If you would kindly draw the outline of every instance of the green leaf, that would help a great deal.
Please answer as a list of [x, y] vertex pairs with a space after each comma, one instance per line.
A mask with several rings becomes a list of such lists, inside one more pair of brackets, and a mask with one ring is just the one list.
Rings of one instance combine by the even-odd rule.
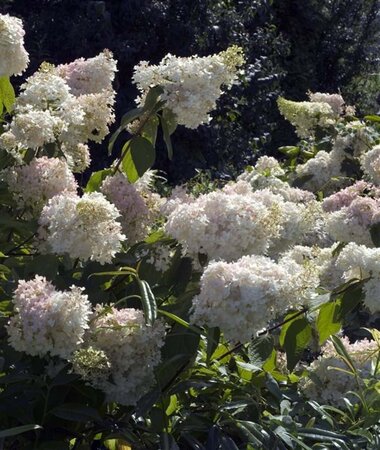
[[138, 284], [140, 291], [145, 320], [147, 325], [152, 325], [157, 317], [157, 306], [155, 298], [149, 285], [146, 281], [137, 278], [136, 280]]
[[155, 146], [157, 134], [158, 124], [159, 126], [159, 120], [156, 114], [147, 121], [143, 127], [141, 132], [141, 136], [147, 140], [154, 146]]
[[151, 143], [146, 139], [137, 135], [126, 143], [123, 148], [123, 153], [126, 152], [122, 162], [122, 168], [127, 177], [130, 182], [135, 182], [140, 177], [149, 169], [151, 168], [155, 161], [156, 155], [155, 149]]
[[341, 322], [337, 319], [337, 315], [340, 309], [340, 304], [337, 302], [330, 302], [322, 305], [320, 309], [316, 324], [319, 336], [319, 344], [321, 345], [332, 335], [338, 332], [341, 328]]
[[39, 425], [33, 424], [28, 424], [30, 425], [26, 425], [15, 427], [0, 431], [0, 438], [4, 438], [21, 434], [25, 432], [31, 431], [34, 430], [41, 429], [43, 428]]
[[364, 119], [368, 121], [375, 122], [380, 122], [380, 116], [376, 115], [366, 115], [368, 116], [364, 116]]
[[[305, 317], [298, 317], [293, 320], [283, 325], [280, 335], [280, 345], [285, 349], [287, 357], [287, 367], [289, 371], [292, 371], [301, 357], [303, 352], [311, 340], [312, 334], [312, 328]], [[295, 314], [291, 313], [285, 319], [285, 320]]]
[[254, 339], [250, 345], [249, 350], [250, 362], [254, 365], [262, 367], [268, 359], [272, 354], [274, 347], [274, 341], [273, 336], [269, 334], [265, 334]]
[[172, 135], [175, 131], [177, 127], [177, 119], [175, 114], [170, 109], [166, 108], [165, 108], [162, 113], [162, 117], [167, 125], [167, 129], [169, 133], [169, 135]]
[[2, 76], [1, 78], [0, 76], [0, 96], [1, 102], [5, 107], [7, 112], [11, 114], [15, 100], [15, 92], [11, 83], [9, 77]]
[[364, 297], [363, 286], [363, 282], [358, 282], [358, 283], [350, 285], [340, 298], [340, 306], [337, 312], [337, 317], [340, 321], [359, 304]]
[[208, 364], [211, 360], [213, 354], [218, 346], [220, 337], [220, 329], [217, 327], [212, 327], [214, 328], [209, 328], [207, 331], [207, 351], [206, 349], [207, 357]]
[[289, 157], [293, 157], [298, 156], [300, 152], [300, 148], [296, 146], [283, 146], [278, 148], [279, 151]]
[[342, 358], [346, 364], [353, 373], [356, 373], [356, 370], [352, 360], [344, 346], [344, 345], [340, 339], [336, 336], [331, 336], [331, 339], [333, 343], [334, 347], [336, 351]]
[[161, 125], [163, 133], [163, 138], [167, 148], [168, 156], [169, 160], [172, 160], [173, 156], [173, 149], [170, 136], [170, 130], [169, 126], [163, 116], [160, 116]]
[[164, 90], [161, 86], [156, 86], [152, 88], [151, 88], [146, 96], [143, 107], [143, 111], [146, 112], [151, 112], [152, 110], [158, 102], [160, 96], [163, 94]]
[[106, 177], [112, 175], [113, 171], [111, 168], [107, 168], [96, 172], [93, 172], [84, 190], [87, 194], [88, 193], [96, 191], [99, 191], [100, 187], [102, 183]]
[[380, 247], [380, 222], [373, 224], [370, 228], [370, 233], [372, 241], [375, 246], [376, 247]]
[[201, 335], [202, 330], [190, 324], [181, 318], [172, 313], [169, 312], [164, 310], [159, 309], [158, 312], [159, 313], [166, 316], [180, 325], [192, 331], [197, 334]]
[[123, 115], [120, 122], [120, 127], [121, 125], [122, 129], [125, 129], [126, 126], [134, 120], [138, 118], [143, 112], [143, 108], [139, 107], [137, 108], [135, 108], [129, 111]]
[[110, 156], [112, 152], [115, 143], [117, 139], [121, 132], [125, 130], [126, 126], [131, 122], [139, 117], [143, 112], [143, 108], [139, 107], [131, 110], [124, 114], [121, 119], [121, 123], [117, 130], [113, 133], [109, 141], [108, 148], [108, 155]]

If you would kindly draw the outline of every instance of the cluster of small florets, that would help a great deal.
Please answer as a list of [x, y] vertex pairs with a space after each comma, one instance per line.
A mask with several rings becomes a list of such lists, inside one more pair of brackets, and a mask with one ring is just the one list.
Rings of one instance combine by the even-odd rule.
[[361, 166], [364, 173], [368, 178], [372, 182], [378, 185], [380, 184], [380, 145], [377, 145], [367, 152], [363, 154], [360, 160]]
[[364, 245], [358, 245], [351, 241], [341, 252], [337, 260], [337, 266], [344, 272], [343, 276], [346, 281], [353, 279], [358, 279], [367, 280], [364, 285], [364, 305], [373, 313], [380, 312], [380, 249], [376, 248], [369, 248]]
[[102, 264], [110, 262], [117, 252], [121, 250], [125, 236], [121, 231], [121, 225], [117, 220], [120, 214], [116, 207], [111, 203], [100, 193], [84, 194], [82, 198], [68, 192], [52, 197], [42, 211], [39, 221], [40, 226], [39, 230], [40, 246], [43, 251], [55, 253], [59, 255], [68, 254], [73, 259], [78, 258], [83, 261], [90, 260], [98, 261]]
[[379, 351], [378, 346], [375, 341], [369, 341], [365, 339], [351, 344], [347, 338], [343, 338], [342, 340], [348, 354], [353, 362], [359, 376], [349, 373], [350, 369], [338, 354], [331, 342], [327, 342], [321, 350], [322, 355], [310, 364], [309, 368], [310, 376], [302, 378], [299, 384], [300, 389], [306, 397], [322, 404], [327, 404], [337, 406], [344, 406], [345, 404], [343, 399], [348, 397], [354, 403], [358, 401], [357, 397], [349, 394], [349, 391], [358, 391], [358, 383], [363, 385], [363, 379], [371, 377], [371, 360]]
[[285, 181], [278, 177], [285, 176], [285, 171], [274, 157], [262, 156], [257, 161], [254, 167], [250, 168], [238, 176], [237, 181], [245, 181], [249, 183], [254, 191], [264, 189], [268, 189], [274, 193], [282, 196], [284, 200], [297, 203], [302, 202], [307, 202], [315, 198], [311, 192], [292, 187]]
[[211, 259], [223, 259], [227, 261], [235, 260], [246, 254], [264, 254], [267, 250], [272, 239], [278, 236], [280, 232], [282, 215], [276, 204], [267, 206], [260, 200], [261, 196], [253, 193], [248, 183], [240, 182], [224, 189], [200, 196], [191, 203], [178, 203], [170, 213], [165, 228], [167, 233], [178, 240], [182, 245], [186, 253], [196, 258], [198, 253], [205, 254]]
[[29, 57], [24, 47], [24, 37], [25, 33], [23, 27], [22, 21], [19, 19], [6, 14], [7, 15], [0, 14], [0, 76], [6, 76], [19, 75], [26, 69], [29, 62]]
[[165, 91], [160, 98], [166, 102], [166, 107], [175, 114], [177, 122], [189, 128], [197, 128], [199, 125], [210, 121], [209, 112], [215, 109], [217, 100], [223, 92], [220, 87], [224, 85], [228, 87], [236, 80], [238, 68], [243, 64], [244, 60], [241, 48], [234, 46], [225, 51], [211, 56], [203, 57], [194, 56], [188, 57], [177, 57], [169, 54], [157, 65], [150, 65], [145, 61], [140, 62], [134, 69], [133, 81], [141, 92], [142, 98], [137, 99], [139, 103], [144, 103], [144, 99], [150, 88], [160, 85]]
[[293, 259], [284, 260], [277, 263], [266, 256], [244, 256], [236, 262], [230, 263], [212, 261], [207, 267], [202, 275], [200, 294], [193, 299], [191, 321], [199, 325], [206, 325], [210, 327], [220, 327], [226, 338], [236, 342], [247, 342], [257, 332], [278, 316], [279, 311], [284, 312], [290, 307], [300, 306], [310, 300], [309, 295], [313, 295], [313, 291], [318, 285], [318, 270], [310, 270], [305, 264], [299, 264]]
[[4, 172], [4, 178], [7, 183], [16, 203], [19, 208], [26, 209], [35, 214], [39, 214], [49, 199], [63, 192], [76, 194], [77, 188], [77, 184], [73, 175], [65, 161], [57, 158], [52, 158], [43, 157], [34, 159], [27, 165], [17, 166]]
[[88, 327], [88, 322], [91, 312], [91, 307], [86, 295], [82, 294], [83, 289], [75, 286], [71, 287], [69, 291], [57, 291], [53, 285], [43, 277], [37, 276], [31, 281], [20, 280], [13, 299], [15, 314], [9, 321], [7, 328], [10, 345], [17, 350], [35, 356], [43, 357], [47, 355], [58, 356], [65, 359], [69, 358], [82, 342], [85, 331]]
[[88, 337], [89, 348], [76, 353], [73, 360], [74, 371], [84, 376], [87, 381], [95, 387], [104, 391], [108, 401], [114, 401], [124, 405], [134, 405], [154, 382], [154, 368], [161, 360], [160, 349], [164, 342], [165, 327], [161, 321], [155, 321], [152, 326], [146, 326], [142, 311], [130, 308], [118, 310], [112, 307], [105, 307], [98, 305], [95, 311]]
[[284, 99], [281, 96], [278, 100], [278, 106], [281, 113], [296, 129], [297, 135], [301, 138], [308, 138], [313, 134], [316, 127], [325, 127], [334, 124], [334, 112], [331, 106], [325, 102], [296, 102]]
[[308, 94], [311, 102], [318, 103], [327, 103], [332, 109], [335, 114], [339, 115], [343, 114], [345, 102], [343, 98], [340, 94], [336, 94], [318, 93], [320, 92], [313, 93], [309, 92]]
[[71, 63], [57, 66], [56, 70], [59, 76], [63, 78], [71, 89], [71, 93], [78, 97], [78, 96], [86, 94], [95, 94], [104, 91], [112, 92], [112, 82], [117, 71], [116, 62], [113, 58], [112, 54], [109, 50], [105, 50], [93, 58], [86, 59], [82, 58], [77, 59]]
[[21, 87], [21, 92], [16, 101], [14, 117], [5, 134], [6, 149], [9, 149], [12, 138], [17, 145], [25, 148], [38, 149], [49, 143], [57, 143], [67, 158], [70, 168], [75, 171], [83, 171], [88, 167], [90, 160], [88, 148], [85, 144], [90, 140], [100, 143], [109, 132], [108, 126], [114, 121], [113, 107], [115, 94], [112, 88], [112, 83], [116, 69], [116, 63], [109, 52], [103, 52], [97, 57], [87, 60], [81, 59], [70, 64], [57, 67], [44, 63], [36, 73], [27, 79]]
[[[135, 185], [130, 183], [124, 174], [118, 172], [116, 175], [107, 177], [103, 182], [101, 188], [102, 193], [117, 207], [121, 215], [119, 219], [121, 223], [123, 231], [127, 238], [130, 246], [144, 239], [149, 232], [158, 214], [158, 208], [154, 208], [154, 205], [149, 204], [149, 197], [142, 195]], [[153, 209], [148, 207], [153, 205]]]
[[326, 230], [331, 237], [336, 241], [349, 242], [353, 241], [359, 244], [364, 244], [368, 246], [373, 246], [370, 232], [371, 226], [380, 221], [380, 191], [375, 187], [363, 181], [359, 181], [353, 185], [340, 191], [325, 199], [323, 203], [323, 207], [328, 213], [326, 217]]

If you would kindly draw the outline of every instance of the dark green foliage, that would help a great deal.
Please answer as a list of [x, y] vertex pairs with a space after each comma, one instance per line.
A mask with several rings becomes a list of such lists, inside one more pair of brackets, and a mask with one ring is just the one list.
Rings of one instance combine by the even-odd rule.
[[[169, 52], [178, 56], [205, 55], [225, 50], [231, 43], [243, 46], [247, 58], [246, 73], [228, 95], [221, 98], [212, 123], [195, 131], [179, 127], [173, 138], [174, 158], [170, 162], [162, 137], [159, 132], [157, 168], [165, 171], [172, 182], [183, 181], [195, 175], [195, 168], [212, 168], [212, 174], [221, 177], [233, 176], [254, 160], [256, 153], [275, 153], [278, 146], [295, 142], [295, 137], [289, 125], [281, 119], [276, 106], [276, 98], [281, 94], [293, 100], [305, 99], [305, 91], [335, 92], [340, 89], [349, 102], [357, 104], [366, 112], [376, 112], [376, 95], [369, 93], [361, 95], [359, 91], [370, 79], [372, 91], [376, 89], [376, 79], [367, 75], [378, 71], [379, 29], [379, 0], [304, 0], [196, 0], [189, 2], [178, 0], [112, 0], [108, 1], [42, 0], [32, 6], [29, 0], [4, 0], [1, 10], [23, 18], [27, 35], [26, 44], [31, 56], [30, 75], [44, 59], [54, 63], [69, 62], [76, 58], [94, 56], [105, 48], [111, 49], [119, 62], [116, 86], [118, 93], [116, 110], [118, 124], [122, 115], [133, 107], [137, 92], [131, 82], [134, 65], [144, 59], [156, 64]], [[106, 149], [108, 141], [93, 147], [93, 170], [102, 169], [108, 162]], [[124, 131], [115, 145], [118, 149], [129, 137]]]

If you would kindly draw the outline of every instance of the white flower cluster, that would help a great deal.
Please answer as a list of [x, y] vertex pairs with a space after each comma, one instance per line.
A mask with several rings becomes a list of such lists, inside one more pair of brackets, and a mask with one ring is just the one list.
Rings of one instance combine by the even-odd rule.
[[95, 57], [87, 59], [80, 58], [70, 63], [57, 66], [57, 72], [67, 83], [71, 90], [71, 93], [77, 96], [88, 94], [95, 94], [104, 91], [112, 92], [112, 83], [114, 79], [115, 73], [117, 71], [116, 62], [113, 58], [112, 53], [106, 49]]
[[362, 169], [364, 173], [368, 178], [372, 182], [380, 186], [380, 145], [377, 145], [367, 152], [362, 155], [360, 159]]
[[331, 211], [327, 214], [326, 221], [326, 231], [334, 240], [344, 242], [354, 242], [372, 247], [373, 245], [370, 233], [371, 226], [380, 221], [380, 190], [375, 188], [364, 181], [360, 181], [353, 185], [340, 191], [325, 199], [323, 205], [326, 211]]
[[135, 185], [130, 183], [125, 175], [121, 173], [117, 173], [116, 175], [107, 177], [103, 182], [101, 186], [101, 191], [106, 197], [110, 201], [117, 207], [121, 215], [119, 219], [122, 225], [123, 232], [127, 238], [130, 246], [144, 239], [148, 234], [159, 212], [159, 204], [157, 204], [157, 199], [152, 193], [145, 189], [143, 191], [146, 195], [142, 195]]
[[13, 142], [22, 147], [36, 149], [50, 143], [57, 143], [66, 157], [71, 169], [75, 171], [83, 171], [88, 167], [90, 160], [87, 141], [101, 142], [108, 133], [110, 124], [114, 121], [113, 107], [115, 94], [112, 88], [112, 83], [116, 69], [116, 63], [109, 52], [103, 52], [97, 57], [87, 60], [80, 59], [68, 65], [55, 67], [46, 63], [21, 86], [21, 92], [15, 103], [15, 114], [8, 130], [2, 138], [7, 150]]
[[330, 105], [335, 114], [340, 115], [344, 112], [344, 108], [345, 102], [342, 96], [338, 94], [334, 94], [320, 93], [319, 92], [313, 93], [310, 92], [308, 95], [311, 102], [322, 103], [326, 103]]
[[225, 189], [202, 195], [191, 203], [177, 204], [169, 215], [165, 228], [167, 233], [178, 240], [188, 254], [196, 258], [198, 253], [205, 254], [211, 259], [223, 259], [227, 261], [235, 260], [246, 254], [263, 254], [267, 251], [272, 239], [278, 236], [281, 228], [281, 220], [282, 216], [277, 204], [267, 206], [260, 200], [261, 196], [253, 193], [248, 183], [240, 182], [233, 186], [229, 186]]
[[75, 371], [85, 377], [90, 384], [106, 393], [107, 401], [117, 402], [123, 405], [133, 405], [145, 394], [154, 381], [154, 368], [161, 360], [160, 349], [164, 343], [165, 327], [161, 321], [156, 321], [151, 327], [145, 324], [142, 311], [128, 308], [118, 310], [112, 307], [97, 306], [88, 336], [88, 348], [81, 350], [74, 355], [73, 366]]
[[60, 255], [67, 254], [73, 259], [78, 258], [84, 261], [90, 259], [104, 264], [111, 261], [115, 254], [121, 250], [122, 242], [125, 238], [121, 231], [121, 226], [117, 220], [120, 215], [116, 207], [112, 204], [100, 193], [94, 193], [84, 194], [82, 198], [68, 192], [52, 197], [42, 211], [39, 221], [39, 237], [41, 241], [40, 247], [42, 251], [55, 253]]
[[76, 194], [77, 190], [77, 184], [73, 175], [65, 161], [57, 158], [52, 158], [43, 157], [39, 158], [35, 158], [27, 165], [17, 166], [4, 172], [4, 178], [7, 183], [16, 203], [19, 208], [26, 208], [35, 214], [39, 214], [49, 199], [63, 192]]
[[301, 138], [307, 138], [313, 135], [314, 131], [317, 126], [324, 127], [334, 124], [334, 112], [331, 106], [325, 102], [297, 102], [288, 100], [281, 97], [278, 100], [278, 105], [280, 112], [296, 129], [297, 135]]
[[353, 242], [351, 242], [342, 250], [337, 260], [337, 266], [344, 271], [344, 279], [347, 281], [354, 278], [361, 279], [369, 279], [365, 282], [364, 289], [364, 303], [371, 313], [375, 313], [380, 312], [380, 248], [369, 248], [364, 245], [358, 245]]
[[134, 69], [133, 81], [137, 86], [143, 97], [138, 99], [138, 103], [144, 103], [144, 99], [150, 88], [160, 85], [164, 89], [164, 93], [161, 99], [166, 101], [166, 107], [174, 113], [178, 123], [194, 129], [204, 123], [208, 123], [211, 119], [208, 113], [215, 109], [217, 100], [223, 92], [222, 85], [229, 87], [236, 79], [238, 68], [244, 61], [241, 48], [233, 46], [224, 52], [206, 57], [193, 56], [189, 57], [177, 57], [169, 54], [157, 65], [150, 65], [145, 61], [140, 62]]
[[358, 372], [360, 378], [356, 378], [354, 374], [346, 373], [350, 371], [348, 367], [337, 353], [332, 343], [328, 341], [322, 349], [322, 355], [310, 364], [309, 368], [310, 376], [302, 378], [299, 384], [300, 389], [306, 397], [322, 404], [327, 404], [335, 406], [344, 406], [345, 404], [343, 399], [348, 397], [351, 402], [355, 403], [359, 400], [354, 396], [347, 393], [350, 391], [358, 391], [358, 382], [363, 383], [362, 379], [371, 377], [371, 359], [379, 350], [375, 341], [369, 341], [365, 339], [351, 344], [347, 338], [343, 338], [342, 341]]
[[319, 282], [318, 271], [312, 264], [298, 264], [293, 258], [285, 257], [277, 263], [268, 257], [256, 256], [244, 256], [236, 262], [230, 263], [213, 261], [209, 263], [202, 276], [200, 294], [193, 299], [191, 322], [200, 325], [206, 325], [210, 327], [220, 327], [226, 338], [236, 342], [247, 342], [258, 331], [267, 325], [269, 321], [275, 318], [290, 307], [299, 306], [308, 302]]
[[10, 345], [18, 351], [22, 351], [33, 356], [37, 355], [42, 357], [48, 354], [52, 356], [56, 355], [67, 360], [83, 341], [83, 337], [88, 326], [88, 322], [91, 312], [91, 307], [86, 295], [82, 294], [83, 289], [75, 286], [70, 287], [70, 291], [57, 291], [53, 285], [43, 277], [37, 276], [31, 281], [20, 280], [13, 299], [15, 314], [9, 321], [7, 328]]
[[[267, 254], [276, 255], [297, 243], [314, 244], [324, 239], [323, 230], [324, 220], [323, 213], [320, 203], [313, 199], [313, 195], [303, 195], [302, 191], [292, 192], [292, 187], [281, 189], [284, 195], [275, 194], [269, 189], [252, 190], [251, 185], [241, 179], [236, 183], [227, 184], [223, 189], [193, 199], [185, 197], [183, 203], [179, 197], [163, 207], [168, 213], [168, 220], [165, 226], [168, 233], [179, 241], [190, 256], [196, 257], [198, 253], [205, 254], [211, 259], [223, 259], [227, 261], [238, 260], [242, 255], [259, 254]], [[304, 203], [297, 203], [284, 200], [284, 196], [304, 200], [309, 199]]]
[[24, 47], [24, 37], [25, 33], [23, 27], [22, 21], [15, 17], [5, 14], [6, 15], [0, 14], [0, 76], [6, 76], [19, 75], [26, 69], [29, 62], [29, 57]]
[[275, 158], [266, 156], [262, 156], [257, 160], [256, 165], [238, 176], [237, 181], [245, 181], [249, 183], [253, 190], [269, 189], [272, 192], [282, 196], [284, 200], [297, 203], [302, 202], [307, 202], [315, 198], [311, 192], [292, 187], [287, 182], [280, 179], [279, 177], [284, 176], [285, 172]]

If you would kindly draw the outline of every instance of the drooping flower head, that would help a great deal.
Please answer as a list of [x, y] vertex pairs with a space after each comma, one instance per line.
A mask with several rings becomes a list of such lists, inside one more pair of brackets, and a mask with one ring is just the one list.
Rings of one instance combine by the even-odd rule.
[[29, 62], [29, 57], [24, 47], [24, 36], [25, 34], [21, 20], [13, 16], [0, 14], [0, 76], [5, 76], [20, 75], [26, 68]]

